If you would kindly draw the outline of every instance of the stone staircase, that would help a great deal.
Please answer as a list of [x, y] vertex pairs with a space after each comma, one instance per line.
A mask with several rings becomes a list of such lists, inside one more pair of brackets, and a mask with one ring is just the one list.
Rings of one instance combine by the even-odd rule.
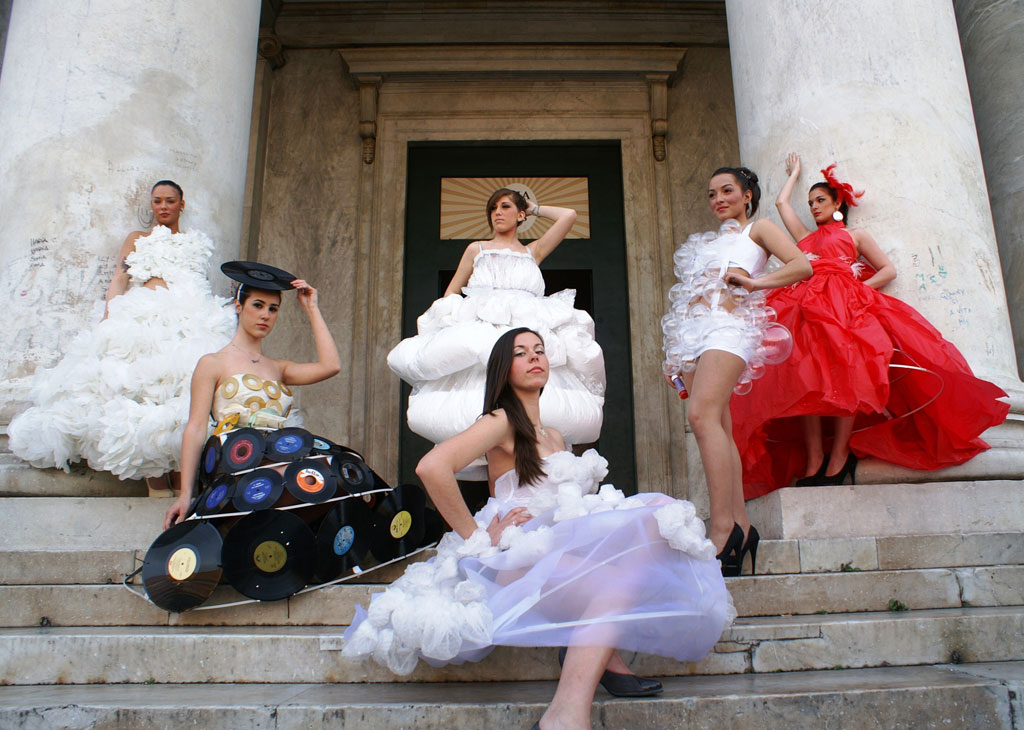
[[[528, 728], [536, 720], [552, 694], [557, 672], [554, 649], [497, 649], [483, 662], [435, 669], [421, 664], [410, 677], [395, 677], [372, 662], [353, 664], [340, 658], [341, 636], [354, 608], [402, 570], [399, 564], [363, 576], [361, 584], [343, 584], [276, 602], [168, 615], [119, 584], [156, 535], [169, 501], [137, 496], [141, 488], [85, 472], [69, 476], [3, 463], [0, 473], [0, 531], [4, 546], [0, 574], [0, 728], [205, 728]], [[752, 516], [763, 534], [756, 575], [728, 581], [740, 616], [707, 658], [693, 665], [647, 656], [626, 657], [637, 672], [665, 678], [666, 693], [648, 700], [616, 700], [599, 689], [592, 719], [596, 728], [1024, 728], [1024, 483], [1013, 481], [783, 489], [752, 504]], [[209, 602], [228, 602], [242, 597], [223, 586]], [[84, 484], [90, 496], [64, 496]]]

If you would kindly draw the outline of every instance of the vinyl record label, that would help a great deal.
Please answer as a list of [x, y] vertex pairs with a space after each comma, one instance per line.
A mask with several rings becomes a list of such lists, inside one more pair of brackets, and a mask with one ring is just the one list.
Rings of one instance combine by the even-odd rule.
[[167, 571], [171, 578], [178, 581], [186, 580], [194, 574], [199, 561], [199, 557], [193, 547], [181, 547], [173, 552], [168, 561]]
[[283, 568], [287, 560], [287, 550], [280, 542], [269, 540], [261, 543], [254, 549], [253, 560], [255, 566], [265, 573], [276, 573]]

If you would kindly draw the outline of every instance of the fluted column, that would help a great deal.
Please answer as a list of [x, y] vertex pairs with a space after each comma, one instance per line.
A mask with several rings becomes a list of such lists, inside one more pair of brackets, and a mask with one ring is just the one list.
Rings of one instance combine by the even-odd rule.
[[1024, 100], [1024, 3], [1019, 0], [954, 0], [954, 5], [985, 171], [1019, 368], [1024, 370]]
[[1006, 299], [969, 92], [952, 4], [930, 0], [861, 0], [853, 2], [726, 0], [741, 160], [761, 175], [765, 214], [779, 220], [772, 204], [785, 179], [784, 158], [790, 150], [802, 154], [805, 169], [792, 202], [807, 225], [814, 226], [805, 206], [807, 188], [822, 177], [817, 169], [837, 161], [839, 176], [868, 191], [852, 215], [852, 225], [867, 228], [894, 261], [899, 277], [884, 290], [916, 307], [961, 350], [977, 374], [998, 384], [1010, 393], [1013, 413], [1006, 425], [987, 434], [995, 449], [964, 465], [937, 473], [915, 473], [884, 465], [862, 470], [867, 481], [1018, 476], [1024, 468], [1024, 435], [1019, 414], [1024, 413], [1024, 389], [1018, 377]]
[[35, 0], [13, 3], [0, 84], [0, 288], [5, 325], [0, 332], [0, 421], [6, 421], [36, 366], [53, 364], [70, 340], [97, 313], [119, 246], [129, 231], [141, 228], [140, 213], [147, 212], [149, 187], [160, 178], [174, 179], [185, 189], [186, 208], [181, 227], [202, 229], [215, 241], [217, 262], [238, 253], [260, 6], [259, 0], [200, 2], [109, 0]]

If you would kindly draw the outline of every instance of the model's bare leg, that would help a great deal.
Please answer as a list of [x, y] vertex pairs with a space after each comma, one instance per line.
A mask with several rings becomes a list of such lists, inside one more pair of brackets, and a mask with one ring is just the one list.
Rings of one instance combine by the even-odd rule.
[[696, 370], [685, 377], [690, 396], [688, 410], [688, 419], [698, 445], [709, 491], [710, 513], [709, 537], [719, 553], [724, 547], [734, 526], [734, 503], [736, 484], [735, 470], [738, 457], [731, 429], [727, 430], [729, 402], [735, 385], [746, 364], [740, 357], [723, 351], [709, 350], [701, 355]]
[[835, 423], [834, 439], [826, 472], [826, 476], [832, 476], [836, 474], [844, 467], [850, 451], [849, 443], [854, 423], [854, 417], [840, 417], [834, 419]]
[[554, 697], [540, 721], [541, 730], [587, 730], [591, 728], [590, 711], [597, 685], [614, 650], [610, 648], [594, 647], [569, 646]]
[[804, 477], [814, 475], [820, 467], [824, 459], [821, 416], [803, 416], [802, 420], [807, 462]]

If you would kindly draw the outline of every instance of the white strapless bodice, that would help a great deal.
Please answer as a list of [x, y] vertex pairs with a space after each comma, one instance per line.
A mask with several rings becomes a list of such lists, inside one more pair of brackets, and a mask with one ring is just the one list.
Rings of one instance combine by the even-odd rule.
[[543, 296], [545, 288], [542, 274], [531, 252], [519, 252], [503, 249], [483, 249], [475, 256], [473, 271], [463, 293], [471, 296], [475, 291], [499, 289], [524, 291], [535, 296]]
[[168, 285], [188, 283], [206, 285], [206, 278], [214, 246], [209, 237], [198, 231], [181, 232], [174, 234], [165, 226], [156, 226], [149, 235], [139, 238], [135, 243], [135, 251], [128, 255], [126, 262], [133, 284], [140, 285], [154, 277], [163, 279]]

